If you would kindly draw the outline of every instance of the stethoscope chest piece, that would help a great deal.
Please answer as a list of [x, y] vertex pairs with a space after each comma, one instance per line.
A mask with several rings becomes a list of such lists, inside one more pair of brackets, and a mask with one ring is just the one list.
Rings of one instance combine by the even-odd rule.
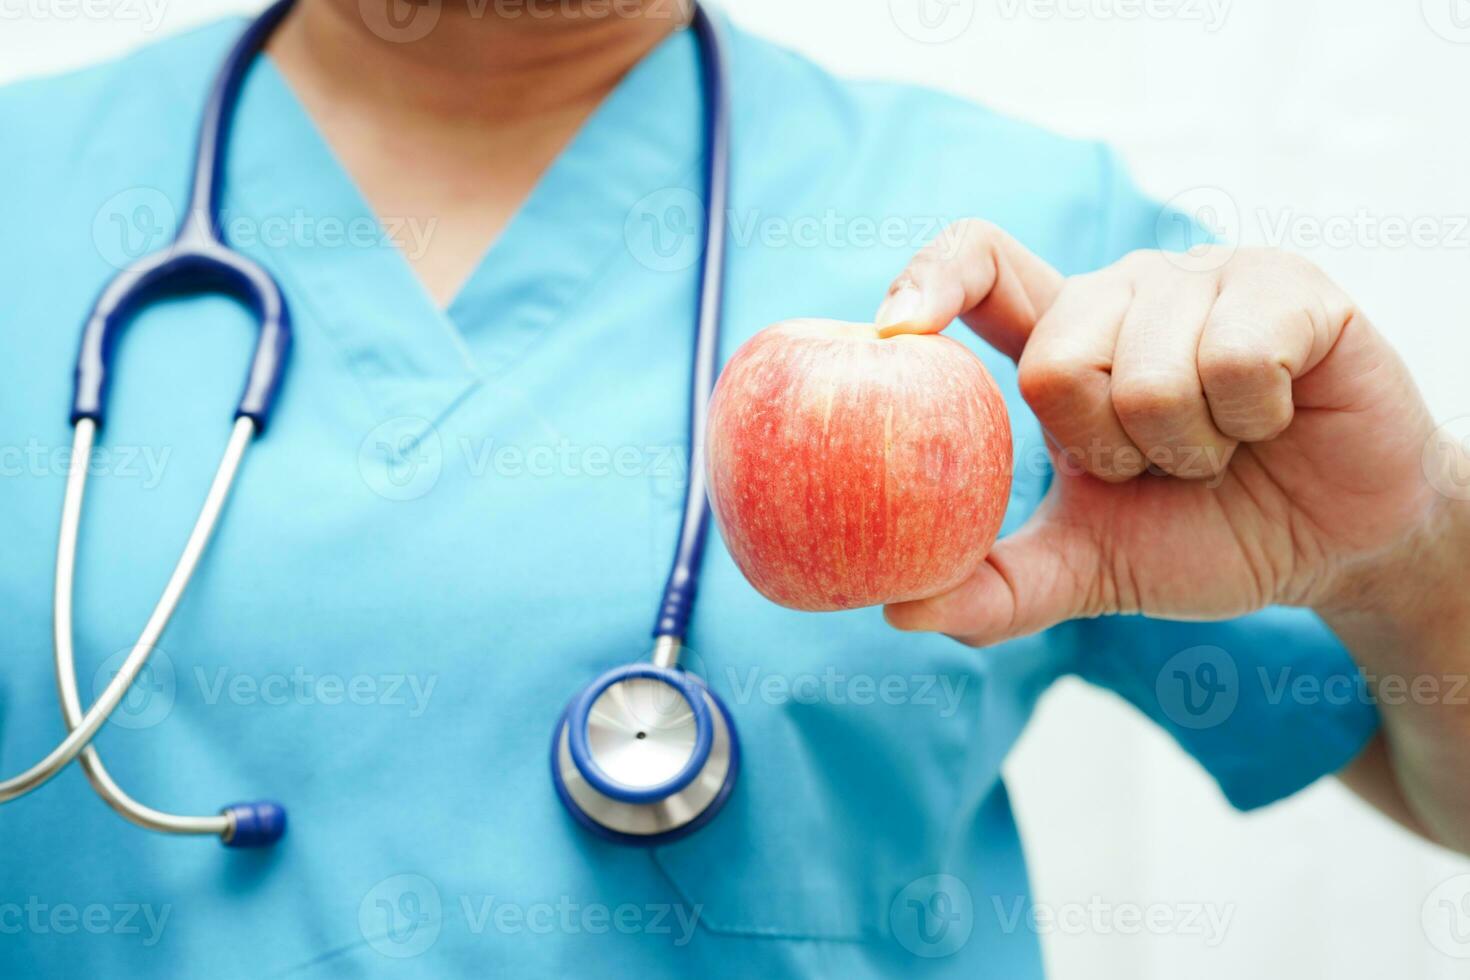
[[652, 845], [670, 842], [703, 826], [719, 811], [733, 788], [739, 765], [739, 743], [726, 706], [702, 681], [680, 669], [641, 663], [615, 668], [595, 680], [571, 701], [558, 724], [552, 745], [551, 762], [556, 791], [571, 814], [586, 828], [621, 843]]

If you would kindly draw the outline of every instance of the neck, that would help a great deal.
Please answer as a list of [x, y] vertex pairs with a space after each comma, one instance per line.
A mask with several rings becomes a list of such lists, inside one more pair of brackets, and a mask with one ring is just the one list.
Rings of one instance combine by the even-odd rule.
[[564, 113], [582, 116], [605, 97], [634, 64], [688, 18], [688, 0], [667, 4], [635, 0], [587, 5], [577, 0], [301, 0], [271, 42], [271, 54], [294, 74], [307, 77], [312, 87], [344, 104], [370, 105], [380, 117], [398, 117], [424, 123], [514, 124]]

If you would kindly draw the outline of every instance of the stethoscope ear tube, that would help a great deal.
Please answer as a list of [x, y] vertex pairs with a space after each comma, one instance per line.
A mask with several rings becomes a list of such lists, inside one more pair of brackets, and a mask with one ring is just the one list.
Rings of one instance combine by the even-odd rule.
[[[275, 843], [285, 833], [286, 815], [281, 805], [268, 801], [232, 805], [214, 816], [180, 816], [157, 811], [132, 799], [110, 776], [91, 742], [146, 664], [173, 613], [215, 528], [247, 445], [267, 424], [292, 341], [289, 309], [276, 281], [262, 267], [222, 243], [217, 230], [223, 167], [233, 114], [246, 72], [293, 5], [293, 0], [279, 0], [251, 25], [232, 48], [210, 92], [201, 126], [188, 209], [172, 244], [121, 273], [102, 291], [84, 327], [77, 359], [70, 419], [75, 432], [57, 551], [53, 634], [58, 690], [69, 735], [42, 760], [23, 773], [0, 782], [0, 804], [34, 790], [79, 756], [90, 782], [107, 804], [135, 824], [166, 833], [215, 835], [230, 847], [255, 847]], [[77, 690], [73, 645], [72, 604], [76, 548], [90, 451], [104, 418], [109, 368], [118, 333], [147, 304], [164, 294], [217, 291], [241, 299], [258, 320], [258, 337], [229, 441], [193, 529], [171, 577], [139, 639], [112, 681], [84, 715]]]
[[[77, 425], [74, 437], [71, 468], [68, 473], [57, 552], [53, 600], [53, 637], [56, 679], [63, 718], [69, 731], [81, 726], [84, 716], [77, 687], [73, 646], [73, 598], [77, 542], [87, 475], [87, 466], [95, 433], [95, 425], [88, 419]], [[232, 834], [235, 821], [227, 815], [179, 816], [158, 811], [139, 803], [122, 790], [105, 767], [95, 748], [89, 744], [80, 753], [81, 764], [88, 779], [101, 798], [126, 819], [147, 829], [173, 833], [215, 835], [226, 841]]]
[[698, 585], [698, 578], [709, 521], [704, 454], [708, 409], [717, 373], [723, 305], [726, 231], [730, 177], [729, 64], [720, 27], [700, 5], [694, 7], [692, 26], [700, 49], [705, 98], [705, 223], [690, 396], [688, 484], [676, 551], [653, 629], [653, 637], [672, 637], [681, 643], [687, 632]]
[[235, 416], [251, 419], [257, 433], [263, 431], [281, 381], [291, 342], [290, 311], [272, 277], [254, 262], [229, 250], [217, 240], [179, 241], [170, 251], [149, 257], [123, 273], [102, 292], [83, 331], [74, 378], [74, 394], [70, 417], [73, 425], [87, 418], [101, 427], [104, 419], [108, 372], [118, 333], [151, 299], [170, 293], [211, 291], [234, 296], [242, 300], [258, 319], [258, 339]]
[[236, 422], [197, 520], [166, 587], [139, 638], [111, 682], [86, 713], [82, 713], [75, 677], [72, 616], [76, 548], [86, 477], [97, 425], [89, 418], [77, 422], [58, 544], [54, 601], [54, 640], [58, 685], [62, 711], [70, 733], [38, 763], [15, 777], [0, 781], [0, 803], [15, 799], [41, 786], [79, 756], [92, 785], [109, 805], [137, 825], [167, 833], [216, 835], [228, 846], [251, 847], [274, 843], [286, 830], [285, 810], [275, 803], [236, 804], [214, 817], [178, 816], [155, 810], [133, 800], [113, 781], [90, 742], [119, 705], [156, 647], [212, 535], [254, 431], [253, 420], [241, 417]]
[[275, 280], [259, 265], [223, 244], [217, 230], [224, 163], [234, 112], [245, 75], [295, 1], [279, 0], [246, 29], [221, 66], [206, 102], [197, 148], [189, 203], [173, 242], [164, 250], [141, 260], [109, 283], [96, 302], [83, 331], [75, 373], [74, 394], [70, 417], [73, 425], [86, 418], [103, 425], [108, 371], [118, 332], [148, 302], [167, 292], [220, 292], [237, 297], [254, 313], [259, 325], [257, 343], [235, 418], [250, 418], [257, 433], [264, 431], [280, 384], [291, 341], [290, 310]]
[[[0, 784], [0, 804], [34, 790], [79, 756], [92, 784], [113, 808], [140, 826], [176, 834], [215, 834], [231, 847], [263, 846], [279, 840], [286, 827], [285, 810], [273, 801], [236, 804], [211, 817], [175, 816], [143, 806], [120, 790], [90, 743], [119, 704], [155, 649], [215, 528], [247, 445], [266, 426], [289, 352], [291, 329], [288, 307], [277, 284], [264, 269], [225, 246], [217, 231], [223, 160], [241, 84], [250, 65], [294, 2], [279, 0], [251, 25], [230, 52], [209, 95], [199, 139], [189, 206], [173, 245], [130, 268], [103, 290], [82, 333], [70, 417], [76, 433], [58, 546], [55, 639], [57, 678], [68, 735], [37, 764]], [[109, 365], [119, 330], [149, 302], [168, 291], [219, 291], [242, 299], [256, 315], [260, 332], [230, 438], [190, 537], [148, 622], [117, 674], [85, 714], [77, 694], [72, 633], [72, 592], [86, 465], [95, 435], [104, 421]], [[623, 668], [564, 715], [552, 752], [557, 792], [579, 821], [644, 844], [690, 831], [713, 817], [730, 793], [738, 770], [739, 746], [731, 717], [722, 702], [701, 682], [677, 669], [678, 654], [689, 625], [709, 518], [703, 459], [708, 402], [714, 386], [719, 347], [730, 158], [728, 66], [719, 27], [698, 5], [693, 16], [707, 95], [706, 220], [690, 403], [690, 477], [674, 560], [656, 618], [654, 664]], [[594, 745], [592, 718], [613, 692], [616, 702], [646, 683], [682, 698], [686, 713], [633, 734], [624, 746], [603, 727]], [[628, 781], [629, 764], [664, 774], [653, 782]], [[672, 758], [679, 760], [678, 772], [662, 772]], [[622, 779], [608, 772], [623, 767]]]

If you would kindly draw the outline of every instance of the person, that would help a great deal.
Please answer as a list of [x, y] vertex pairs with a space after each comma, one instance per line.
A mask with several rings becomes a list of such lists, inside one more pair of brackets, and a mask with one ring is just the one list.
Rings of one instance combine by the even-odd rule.
[[[1002, 541], [969, 580], [949, 594], [884, 609], [802, 615], [760, 599], [712, 536], [685, 662], [728, 702], [742, 737], [742, 775], [724, 810], [697, 834], [648, 852], [596, 839], [560, 809], [547, 770], [549, 735], [570, 693], [604, 668], [641, 657], [682, 505], [703, 140], [698, 54], [677, 4], [421, 5], [395, 21], [385, 4], [301, 0], [247, 78], [226, 163], [223, 233], [280, 279], [295, 312], [296, 345], [276, 410], [153, 664], [96, 746], [139, 800], [190, 813], [227, 799], [272, 795], [290, 806], [291, 830], [273, 850], [244, 852], [137, 831], [97, 804], [77, 767], [0, 812], [0, 964], [7, 975], [50, 976], [1040, 976], [1038, 937], [1008, 913], [1029, 903], [1025, 865], [1000, 766], [1044, 690], [1067, 674], [1113, 689], [1173, 735], [1241, 809], [1262, 807], [1330, 774], [1426, 838], [1470, 851], [1470, 718], [1450, 697], [1374, 698], [1388, 681], [1448, 683], [1466, 670], [1467, 598], [1456, 572], [1470, 534], [1466, 500], [1441, 489], [1466, 464], [1456, 447], [1424, 454], [1435, 429], [1406, 369], [1349, 296], [1305, 262], [1280, 253], [1208, 249], [1132, 186], [1112, 151], [1055, 136], [963, 101], [902, 85], [844, 81], [726, 23], [732, 44], [734, 149], [724, 355], [768, 322], [799, 314], [874, 320], [888, 332], [953, 330], [996, 375], [1011, 411], [1017, 467]], [[204, 92], [242, 22], [233, 18], [81, 72], [0, 91], [3, 187], [0, 406], [7, 446], [0, 766], [27, 766], [62, 735], [48, 660], [51, 562], [70, 436], [66, 416], [77, 330], [99, 288], [129, 260], [162, 245], [182, 205]], [[216, 461], [253, 333], [247, 313], [223, 297], [176, 296], [137, 318], [121, 343], [81, 543], [76, 603], [84, 701], [110, 679], [167, 576]]]

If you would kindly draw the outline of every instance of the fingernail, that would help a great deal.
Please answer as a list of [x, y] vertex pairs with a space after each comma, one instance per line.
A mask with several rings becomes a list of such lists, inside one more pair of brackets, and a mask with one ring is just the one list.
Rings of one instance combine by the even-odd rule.
[[918, 287], [910, 283], [903, 286], [884, 300], [875, 316], [875, 325], [881, 329], [905, 323], [918, 316], [922, 307], [922, 296]]
[[883, 614], [886, 622], [892, 627], [901, 631], [909, 632], [914, 631], [923, 631], [924, 627], [918, 623], [919, 617], [915, 616], [916, 610], [922, 609], [919, 603], [910, 601], [901, 603], [885, 605], [883, 609]]
[[906, 630], [906, 628], [902, 623], [901, 614], [898, 614], [896, 605], [884, 605], [882, 612], [883, 616], [888, 625], [899, 630]]

